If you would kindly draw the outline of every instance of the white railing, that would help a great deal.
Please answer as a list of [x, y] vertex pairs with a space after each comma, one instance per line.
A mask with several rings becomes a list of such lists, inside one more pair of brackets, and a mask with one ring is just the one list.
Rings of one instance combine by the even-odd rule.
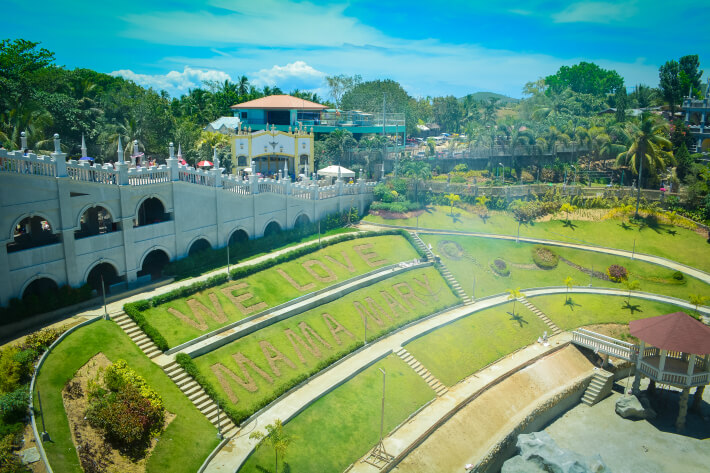
[[272, 179], [265, 178], [258, 181], [258, 185], [259, 193], [263, 193], [286, 194], [286, 181], [279, 181]]
[[38, 156], [34, 154], [23, 155], [22, 151], [10, 152], [4, 150], [0, 150], [0, 172], [5, 172], [55, 177], [56, 175], [56, 165], [53, 157], [47, 156]]
[[297, 183], [292, 186], [291, 195], [296, 198], [307, 200], [312, 200], [313, 191], [309, 184], [304, 184]]
[[196, 169], [190, 166], [181, 165], [178, 172], [179, 180], [185, 182], [201, 185], [210, 186], [214, 186], [214, 178], [208, 173], [210, 172], [200, 169]]
[[355, 195], [359, 194], [359, 189], [358, 191], [359, 185], [357, 184], [345, 184], [343, 188], [343, 195]]
[[228, 191], [235, 193], [239, 195], [251, 195], [251, 187], [249, 181], [242, 180], [241, 178], [234, 176], [228, 176], [223, 178], [223, 188]]
[[170, 170], [164, 165], [157, 167], [153, 166], [149, 168], [144, 167], [136, 168], [130, 168], [128, 171], [128, 176], [129, 184], [134, 186], [141, 185], [151, 184], [170, 181]]
[[335, 197], [338, 195], [338, 191], [337, 187], [333, 185], [333, 186], [320, 187], [318, 197], [320, 201], [321, 200]]
[[629, 361], [635, 360], [636, 356], [636, 350], [634, 345], [599, 334], [581, 329], [572, 333], [573, 337], [572, 342], [579, 345], [589, 348], [595, 351]]
[[78, 162], [73, 160], [67, 161], [67, 174], [71, 179], [84, 182], [93, 182], [114, 185], [118, 183], [118, 173], [111, 164], [101, 165], [97, 164], [91, 165], [87, 162]]

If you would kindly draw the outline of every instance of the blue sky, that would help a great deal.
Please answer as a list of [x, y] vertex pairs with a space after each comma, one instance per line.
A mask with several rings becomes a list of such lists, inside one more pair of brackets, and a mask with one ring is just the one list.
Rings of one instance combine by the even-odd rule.
[[333, 1], [264, 0], [147, 0], [98, 1], [94, 0], [54, 1], [5, 0], [2, 38], [28, 38], [55, 52], [58, 63], [69, 68], [85, 67], [130, 78], [139, 83], [179, 95], [207, 80], [224, 80], [246, 75], [256, 86], [277, 85], [287, 92], [295, 88], [315, 91], [327, 97], [324, 76], [338, 74], [361, 74], [365, 80], [390, 78], [399, 81], [412, 96], [463, 95], [478, 91], [492, 91], [520, 98], [524, 83], [554, 73], [562, 65], [572, 65], [584, 59], [618, 71], [629, 86], [640, 83], [657, 87], [659, 65], [687, 54], [700, 54], [701, 66], [710, 60], [710, 43], [706, 36], [710, 5], [702, 2], [643, 0], [576, 2], [525, 0], [510, 2], [450, 0], [446, 2], [369, 0]]

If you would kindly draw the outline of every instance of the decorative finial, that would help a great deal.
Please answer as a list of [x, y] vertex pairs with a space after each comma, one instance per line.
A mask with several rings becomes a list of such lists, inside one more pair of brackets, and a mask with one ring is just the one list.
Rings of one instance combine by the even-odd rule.
[[59, 134], [55, 133], [53, 137], [54, 139], [54, 148], [55, 148], [54, 152], [58, 154], [59, 153], [61, 153], [60, 141]]
[[21, 148], [24, 152], [25, 149], [27, 149], [27, 137], [25, 132], [24, 131], [20, 133], [21, 144]]
[[220, 167], [220, 162], [217, 151], [217, 147], [214, 148], [213, 157], [213, 161], [214, 169], [219, 169]]
[[284, 176], [288, 176], [288, 164], [286, 160], [284, 167]]
[[178, 148], [178, 152], [177, 157], [179, 160], [182, 159], [181, 144], [179, 144]]
[[138, 140], [137, 139], [133, 141], [133, 152], [134, 156], [136, 156], [140, 153], [139, 152]]
[[81, 149], [82, 157], [87, 157], [87, 150], [85, 142], [84, 134], [82, 132], [82, 138]]
[[122, 147], [121, 138], [119, 135], [118, 140], [118, 148], [117, 146], [118, 162], [120, 163], [124, 163], [123, 151]]
[[169, 156], [172, 160], [175, 156], [174, 155], [174, 144], [175, 143], [171, 142], [169, 144]]

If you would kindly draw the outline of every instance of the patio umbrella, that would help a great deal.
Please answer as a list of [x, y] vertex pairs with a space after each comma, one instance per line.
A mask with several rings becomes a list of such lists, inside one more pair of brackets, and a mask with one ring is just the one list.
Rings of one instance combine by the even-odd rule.
[[213, 163], [209, 161], [205, 160], [198, 162], [197, 165], [199, 167], [209, 167], [213, 166]]
[[78, 159], [81, 161], [94, 161], [94, 158], [92, 157], [85, 156]]

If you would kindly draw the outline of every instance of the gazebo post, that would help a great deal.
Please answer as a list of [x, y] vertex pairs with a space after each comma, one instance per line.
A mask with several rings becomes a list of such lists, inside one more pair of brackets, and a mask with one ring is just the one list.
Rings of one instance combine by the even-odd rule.
[[678, 417], [676, 423], [676, 428], [677, 432], [682, 432], [685, 428], [685, 424], [688, 405], [688, 399], [690, 388], [684, 387], [682, 391], [679, 403], [679, 412]]
[[632, 392], [634, 395], [638, 395], [640, 388], [641, 374], [640, 365], [641, 367], [641, 362], [643, 358], [645, 350], [645, 343], [642, 339], [640, 342], [639, 351], [636, 362], [635, 374], [634, 379], [632, 386]]
[[705, 385], [701, 385], [696, 387], [694, 394], [692, 407], [692, 411], [696, 412], [700, 412], [701, 405], [703, 394], [705, 387]]

